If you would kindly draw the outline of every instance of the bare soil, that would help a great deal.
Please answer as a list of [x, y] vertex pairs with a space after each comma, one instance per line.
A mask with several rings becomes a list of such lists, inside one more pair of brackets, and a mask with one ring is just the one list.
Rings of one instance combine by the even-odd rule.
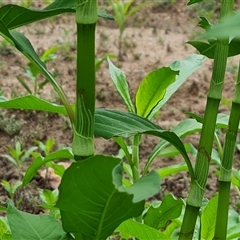
[[[185, 42], [193, 38], [202, 31], [197, 27], [198, 19], [198, 12], [208, 13], [212, 12], [213, 20], [219, 13], [218, 3], [211, 7], [206, 4], [198, 5], [201, 7], [186, 7], [187, 0], [181, 0], [174, 4], [164, 3], [151, 3], [132, 17], [129, 21], [123, 36], [123, 49], [122, 60], [112, 59], [116, 66], [122, 69], [127, 77], [131, 95], [133, 99], [138, 86], [146, 74], [153, 70], [163, 66], [167, 66], [173, 61], [186, 59], [188, 55], [197, 51]], [[66, 117], [47, 113], [0, 109], [0, 178], [12, 182], [22, 178], [14, 166], [8, 162], [2, 155], [7, 153], [7, 146], [15, 146], [16, 141], [20, 141], [24, 150], [36, 144], [32, 141], [36, 139], [44, 142], [51, 137], [55, 139], [55, 150], [65, 146], [71, 146], [72, 134], [70, 126]], [[73, 104], [74, 103], [75, 89], [75, 74], [76, 70], [74, 57], [76, 53], [76, 29], [73, 15], [66, 15], [26, 26], [20, 29], [30, 40], [36, 51], [40, 54], [52, 46], [58, 46], [57, 59], [48, 63], [48, 68], [57, 75], [56, 79], [60, 84]], [[187, 117], [185, 112], [190, 111], [203, 116], [212, 68], [212, 60], [206, 60], [201, 68], [190, 77], [163, 108], [160, 114], [154, 118], [154, 122], [166, 129], [171, 128]], [[26, 79], [22, 67], [26, 66], [27, 62], [19, 53], [7, 45], [1, 39], [0, 48], [0, 60], [5, 63], [0, 68], [0, 91], [4, 97], [10, 98], [25, 95], [26, 91], [15, 77], [20, 76]], [[126, 110], [110, 79], [107, 63], [105, 61], [97, 73], [96, 100], [96, 107]], [[107, 52], [118, 56], [118, 41], [119, 31], [115, 22], [101, 19], [97, 27], [96, 48], [96, 57], [103, 57]], [[30, 212], [38, 212], [42, 210], [37, 206], [40, 201], [38, 197], [40, 188], [55, 188], [50, 177], [46, 179], [44, 175], [39, 173], [27, 188], [18, 192], [24, 197], [20, 208]], [[189, 178], [186, 171], [169, 177], [163, 180], [161, 192], [155, 198], [160, 198], [167, 193], [172, 193], [178, 197], [186, 197], [189, 186]], [[233, 92], [238, 58], [231, 58], [228, 64], [228, 70], [226, 74], [226, 82], [223, 94], [224, 98], [231, 99]], [[96, 151], [106, 154], [118, 154], [119, 147], [111, 141], [107, 141], [96, 137]], [[153, 148], [159, 140], [153, 137], [145, 136], [141, 145], [141, 161], [144, 162]], [[207, 186], [206, 197], [212, 197], [217, 190], [216, 168], [213, 165]], [[49, 83], [40, 91], [39, 96], [52, 102], [59, 103], [59, 100]], [[158, 168], [178, 163], [184, 160], [180, 157], [172, 159], [157, 158], [152, 168]], [[200, 135], [196, 134], [187, 139], [197, 148]], [[0, 201], [6, 201], [8, 196], [4, 188], [0, 186]], [[219, 112], [229, 113], [229, 108], [222, 103]], [[237, 195], [233, 191], [232, 198], [233, 205], [239, 201]], [[34, 7], [41, 8], [44, 4], [39, 0]], [[240, 163], [239, 156], [236, 152], [236, 168]], [[30, 164], [31, 158], [27, 162], [26, 167]], [[40, 76], [40, 81], [44, 81]]]

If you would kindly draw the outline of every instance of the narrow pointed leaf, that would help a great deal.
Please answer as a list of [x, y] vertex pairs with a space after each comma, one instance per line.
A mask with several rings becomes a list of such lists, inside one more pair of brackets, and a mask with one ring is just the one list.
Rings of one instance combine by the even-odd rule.
[[[9, 29], [13, 29], [34, 22], [47, 18], [61, 14], [66, 13], [74, 13], [76, 10], [76, 0], [67, 0], [69, 1], [61, 0], [55, 0], [55, 1], [42, 10], [31, 9], [25, 8], [21, 6], [11, 4], [5, 5], [0, 8], [0, 20], [2, 20], [7, 27]], [[104, 18], [108, 19], [113, 20], [113, 17], [109, 14], [107, 14], [104, 10], [98, 9], [98, 16]]]
[[117, 90], [124, 102], [128, 109], [128, 111], [134, 113], [135, 111], [135, 109], [130, 97], [129, 91], [128, 84], [126, 80], [126, 77], [123, 72], [112, 63], [108, 57], [108, 59], [109, 69], [111, 77], [112, 80]]
[[139, 86], [136, 95], [136, 100], [135, 104], [136, 104], [137, 115], [147, 118], [151, 112], [154, 108], [163, 98], [166, 92], [167, 87], [174, 82], [178, 73], [178, 71], [173, 71], [171, 68], [167, 67], [163, 67], [148, 74], [143, 80]]
[[190, 0], [187, 5], [191, 5], [197, 3], [204, 1], [202, 0]]
[[179, 71], [179, 75], [176, 78], [175, 82], [172, 83], [166, 90], [164, 97], [151, 112], [148, 118], [151, 119], [162, 107], [177, 90], [187, 79], [192, 73], [200, 67], [205, 59], [204, 55], [192, 54], [191, 55], [190, 54], [186, 60], [183, 60], [175, 61], [169, 65], [170, 68], [175, 71]]
[[198, 26], [199, 26], [204, 29], [207, 30], [207, 29], [212, 27], [213, 25], [209, 22], [207, 18], [204, 17], [200, 17], [201, 20], [200, 21], [198, 24]]
[[65, 240], [69, 240], [73, 239], [69, 234], [63, 231], [62, 227], [59, 223], [53, 216], [40, 214], [41, 215], [35, 215], [23, 212], [18, 210], [11, 204], [9, 204], [7, 212], [7, 216], [11, 230], [12, 234], [13, 240], [24, 240], [28, 239], [35, 240], [44, 240], [48, 239]]
[[[80, 234], [82, 234], [84, 239], [105, 239], [113, 233], [113, 232], [120, 223], [129, 218], [139, 216], [142, 212], [144, 205], [144, 200], [138, 197], [141, 192], [146, 190], [146, 186], [134, 190], [134, 195], [131, 195], [122, 189], [122, 174], [120, 174], [121, 165], [121, 160], [113, 157], [100, 155], [96, 155], [83, 161], [74, 163], [66, 170], [59, 188], [59, 199], [56, 206], [60, 208], [64, 230], [67, 231]], [[141, 201], [134, 203], [133, 200], [134, 198]]]
[[121, 234], [126, 234], [130, 239], [130, 237], [134, 237], [140, 240], [144, 240], [148, 239], [155, 240], [168, 240], [172, 239], [170, 238], [163, 233], [159, 232], [159, 231], [144, 224], [139, 223], [130, 219], [128, 220], [123, 222], [117, 229], [120, 233]]

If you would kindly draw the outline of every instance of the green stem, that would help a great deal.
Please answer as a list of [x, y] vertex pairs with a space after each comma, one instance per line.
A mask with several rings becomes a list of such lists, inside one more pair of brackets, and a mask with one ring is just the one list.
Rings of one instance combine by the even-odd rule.
[[132, 152], [132, 159], [131, 164], [132, 162], [131, 166], [133, 177], [133, 182], [136, 182], [140, 177], [139, 160], [139, 146], [140, 144], [141, 136], [142, 135], [138, 134], [136, 135], [135, 135], [133, 139]]
[[232, 168], [234, 157], [235, 148], [238, 129], [240, 118], [240, 94], [239, 96], [240, 90], [240, 63], [239, 65], [239, 69], [237, 82], [234, 95], [230, 116], [228, 126], [228, 130], [226, 134], [222, 162], [220, 171], [219, 182], [219, 194], [217, 210], [217, 214], [215, 231], [215, 235], [214, 239], [226, 239], [227, 231], [228, 212], [229, 204], [230, 191], [231, 181]]
[[[225, 74], [226, 65], [228, 56], [228, 38], [223, 40], [218, 40], [215, 51], [214, 60], [214, 64], [210, 87], [207, 100], [207, 104], [205, 109], [205, 113], [202, 131], [199, 144], [197, 157], [195, 166], [194, 170], [195, 172], [195, 179], [191, 183], [189, 194], [187, 201], [187, 205], [183, 220], [179, 238], [180, 240], [184, 239], [192, 239], [197, 217], [198, 215], [198, 210], [201, 206], [209, 170], [209, 166], [211, 159], [212, 146], [214, 137], [215, 128], [216, 120], [218, 112], [219, 104], [221, 99], [224, 80]], [[220, 18], [222, 18], [229, 14], [233, 10], [234, 0], [223, 0], [221, 9]]]
[[73, 148], [73, 152], [75, 156], [75, 160], [79, 160], [84, 159], [94, 154], [94, 124], [95, 102], [95, 28], [98, 17], [97, 16], [97, 1], [91, 0], [93, 1], [78, 0], [76, 10], [77, 34], [77, 70], [76, 93], [76, 99], [75, 120], [74, 127]]

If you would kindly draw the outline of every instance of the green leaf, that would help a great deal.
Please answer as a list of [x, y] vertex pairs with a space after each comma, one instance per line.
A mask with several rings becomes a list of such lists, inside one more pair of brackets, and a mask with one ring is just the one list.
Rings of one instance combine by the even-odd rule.
[[[174, 132], [168, 131], [163, 130], [148, 120], [131, 113], [126, 113], [119, 111], [114, 110], [98, 109], [95, 114], [95, 134], [104, 138], [109, 139], [113, 137], [120, 136], [126, 138], [138, 134], [148, 134], [156, 136], [161, 138], [172, 144], [172, 145], [176, 147], [184, 158], [188, 166], [190, 174], [193, 178], [194, 175], [191, 163], [189, 159], [183, 144], [176, 134]], [[194, 120], [196, 124], [196, 120]], [[126, 123], [123, 125], [122, 123]]]
[[[113, 233], [113, 232], [120, 223], [129, 218], [141, 215], [144, 205], [144, 200], [141, 198], [142, 192], [147, 191], [146, 186], [136, 189], [132, 189], [133, 195], [128, 194], [122, 187], [122, 171], [121, 160], [113, 157], [98, 155], [94, 156], [79, 162], [73, 163], [65, 172], [59, 188], [59, 198], [56, 205], [61, 211], [62, 220], [65, 231], [82, 234], [84, 239], [105, 239]], [[140, 201], [133, 204], [133, 200]]]
[[[67, 1], [63, 0], [55, 0], [55, 1], [45, 8], [46, 9], [40, 10], [36, 10], [25, 8], [21, 6], [11, 4], [5, 5], [4, 6], [0, 8], [0, 19], [4, 22], [8, 29], [12, 29], [37, 21], [44, 19], [61, 14], [66, 13], [74, 13], [76, 9], [76, 0], [71, 0]], [[104, 18], [108, 19], [113, 20], [113, 17], [109, 14], [107, 14], [104, 10], [98, 9], [98, 16]]]
[[51, 191], [47, 189], [42, 190], [41, 188], [40, 193], [40, 197], [42, 201], [50, 205], [54, 205], [56, 203], [57, 199], [57, 198], [52, 191]]
[[12, 240], [12, 236], [10, 231], [6, 222], [6, 219], [1, 219], [0, 217], [0, 239], [3, 240]]
[[187, 5], [191, 5], [197, 3], [204, 1], [202, 0], [190, 0], [187, 4]]
[[57, 222], [53, 216], [40, 214], [41, 215], [35, 215], [23, 212], [18, 210], [10, 203], [8, 206], [7, 216], [11, 230], [13, 238], [13, 240], [27, 240], [25, 239], [38, 240], [55, 239], [68, 240], [73, 239], [68, 233], [64, 232], [61, 225]]
[[116, 229], [122, 234], [125, 234], [130, 237], [132, 237], [131, 236], [141, 240], [151, 239], [152, 240], [168, 240], [172, 239], [170, 238], [164, 234], [155, 229], [148, 226], [147, 225], [136, 222], [130, 219], [125, 221]]
[[157, 170], [156, 170], [161, 178], [164, 178], [169, 176], [173, 174], [175, 174], [179, 172], [186, 171], [188, 168], [186, 164], [187, 163], [179, 163], [181, 164], [172, 165], [166, 166], [168, 167], [163, 167]]
[[66, 110], [64, 106], [63, 106], [48, 102], [37, 97], [33, 95], [26, 95], [28, 96], [24, 96], [12, 99], [9, 100], [5, 98], [1, 98], [0, 101], [0, 108], [15, 109], [34, 110], [62, 114], [66, 115]]
[[117, 90], [124, 102], [128, 109], [128, 111], [134, 113], [135, 111], [135, 109], [130, 97], [129, 93], [128, 84], [126, 80], [126, 77], [123, 72], [112, 63], [108, 57], [108, 59], [109, 69], [111, 77], [112, 80]]
[[[213, 40], [209, 43], [198, 41], [192, 41], [186, 42], [196, 48], [201, 54], [206, 56], [207, 57], [211, 59], [214, 59], [214, 57], [216, 46], [217, 40]], [[240, 39], [236, 38], [233, 38], [229, 44], [229, 48], [228, 57], [231, 57], [240, 54], [240, 46], [239, 48], [240, 43]]]
[[156, 208], [152, 206], [149, 208], [144, 219], [144, 223], [149, 226], [158, 230], [166, 227], [168, 221], [171, 220], [175, 219], [179, 217], [181, 213], [183, 205], [183, 201], [180, 199], [176, 199], [172, 196], [174, 195], [168, 194], [163, 200], [160, 206]]
[[59, 96], [64, 105], [65, 106], [71, 121], [72, 123], [74, 114], [67, 98], [61, 87], [55, 80], [52, 74], [47, 70], [46, 66], [41, 60], [33, 48], [29, 40], [22, 34], [18, 32], [14, 31], [9, 31], [4, 23], [0, 20], [0, 35], [1, 35], [14, 46], [26, 57], [28, 58], [30, 62], [36, 66], [39, 70], [46, 78], [52, 85]]
[[176, 78], [175, 82], [172, 83], [166, 90], [166, 92], [163, 98], [152, 111], [148, 117], [150, 119], [156, 114], [169, 99], [177, 90], [187, 79], [194, 71], [200, 67], [205, 59], [206, 58], [202, 55], [194, 54], [190, 54], [187, 59], [182, 61], [181, 60], [172, 62], [169, 67], [173, 70], [175, 71], [179, 71], [179, 75]]
[[200, 17], [201, 20], [200, 21], [198, 24], [198, 26], [199, 26], [204, 29], [207, 30], [207, 29], [212, 27], [213, 25], [209, 22], [207, 18], [204, 17]]
[[206, 207], [203, 209], [201, 217], [201, 238], [204, 239], [208, 240], [212, 240], [214, 236], [215, 226], [217, 211], [218, 195], [217, 195], [211, 199], [208, 203]]
[[223, 39], [231, 37], [231, 36], [236, 37], [239, 39], [240, 37], [240, 30], [239, 32], [240, 24], [240, 11], [237, 11], [237, 12], [229, 16], [222, 21], [218, 23], [213, 27], [212, 28], [207, 30], [207, 32], [202, 35], [201, 38], [203, 39], [207, 39], [214, 38]]
[[[181, 122], [175, 127], [170, 131], [174, 132], [178, 137], [183, 137], [190, 134], [200, 131], [202, 127], [202, 124], [198, 122], [194, 119], [186, 119]], [[147, 162], [144, 169], [144, 173], [146, 173], [151, 165], [153, 161], [158, 154], [160, 152], [166, 147], [170, 144], [169, 143], [166, 139], [162, 140], [161, 140], [153, 150], [148, 158]], [[173, 145], [175, 146], [174, 143]]]
[[173, 71], [171, 68], [167, 67], [163, 67], [150, 73], [145, 77], [139, 86], [136, 95], [136, 100], [135, 102], [137, 111], [137, 115], [147, 118], [151, 112], [156, 106], [163, 98], [166, 92], [167, 87], [175, 81], [176, 77], [176, 75], [180, 72], [176, 71]]
[[72, 159], [74, 158], [73, 154], [70, 149], [66, 148], [67, 149], [62, 149], [55, 152], [51, 153], [44, 158], [45, 157], [40, 156], [33, 160], [33, 161], [29, 167], [28, 168], [24, 176], [23, 182], [22, 185], [23, 186], [27, 185], [32, 179], [40, 168], [45, 164], [51, 161], [57, 160], [68, 159]]
[[227, 240], [232, 240], [239, 239], [240, 235], [240, 222], [239, 215], [235, 210], [231, 209], [229, 209], [228, 220], [228, 225], [227, 230], [228, 228], [227, 235]]

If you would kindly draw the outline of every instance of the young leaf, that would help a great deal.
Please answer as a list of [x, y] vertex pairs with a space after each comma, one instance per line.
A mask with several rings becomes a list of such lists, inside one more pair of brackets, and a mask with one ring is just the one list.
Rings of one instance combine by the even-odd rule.
[[117, 90], [127, 107], [129, 112], [135, 113], [135, 109], [130, 97], [129, 93], [128, 84], [126, 80], [126, 76], [124, 74], [119, 68], [115, 67], [113, 63], [111, 62], [109, 58], [108, 59], [109, 69], [111, 77], [112, 80]]
[[218, 195], [217, 195], [211, 199], [208, 203], [206, 207], [203, 209], [201, 217], [201, 238], [204, 239], [208, 240], [212, 240], [214, 236], [215, 226], [217, 211]]
[[66, 148], [67, 149], [62, 149], [52, 153], [48, 154], [45, 158], [41, 156], [37, 157], [28, 168], [24, 176], [23, 182], [22, 185], [23, 186], [27, 185], [30, 182], [37, 172], [42, 166], [43, 165], [49, 162], [54, 160], [67, 159], [72, 159], [74, 158], [73, 154], [70, 149]]
[[[120, 223], [129, 218], [141, 215], [144, 205], [144, 200], [138, 197], [141, 192], [147, 191], [146, 186], [136, 190], [132, 196], [122, 189], [118, 190], [122, 185], [121, 160], [113, 157], [100, 155], [96, 155], [82, 161], [74, 163], [66, 170], [59, 188], [59, 198], [56, 206], [60, 209], [62, 218], [63, 226], [65, 230], [74, 233], [83, 235], [83, 239], [105, 239], [112, 234], [112, 233]], [[132, 199], [137, 199], [139, 202], [134, 203]]]
[[173, 71], [171, 68], [167, 67], [163, 67], [150, 73], [145, 77], [139, 86], [136, 95], [136, 103], [135, 101], [137, 111], [137, 115], [141, 116], [142, 117], [147, 118], [153, 109], [163, 98], [166, 92], [167, 87], [174, 82], [178, 73], [178, 71]]
[[144, 223], [149, 226], [158, 230], [161, 228], [165, 228], [168, 221], [179, 217], [181, 213], [183, 204], [183, 201], [180, 199], [176, 199], [170, 194], [163, 199], [163, 200], [160, 206], [156, 208], [152, 206], [149, 208], [144, 219]]
[[50, 239], [54, 239], [69, 240], [73, 239], [70, 234], [64, 232], [61, 225], [57, 222], [53, 216], [40, 214], [41, 215], [34, 215], [17, 210], [11, 203], [8, 205], [7, 216], [12, 234], [13, 240], [22, 239], [41, 240]]
[[163, 233], [159, 232], [159, 231], [144, 224], [139, 223], [130, 219], [125, 221], [116, 229], [121, 233], [119, 234], [124, 234], [128, 236], [130, 239], [130, 237], [134, 237], [141, 240], [145, 239], [158, 240], [168, 240], [172, 239], [170, 238]]
[[157, 171], [159, 175], [162, 179], [169, 176], [173, 174], [175, 174], [179, 172], [186, 171], [188, 169], [186, 163], [179, 163], [181, 164], [172, 165], [165, 167], [159, 168], [161, 169], [155, 170]]
[[181, 60], [172, 62], [169, 67], [173, 70], [175, 71], [179, 71], [179, 75], [176, 78], [175, 82], [172, 83], [166, 90], [166, 92], [163, 98], [151, 112], [149, 116], [147, 117], [150, 119], [156, 114], [169, 99], [177, 90], [187, 79], [194, 71], [200, 67], [205, 59], [204, 55], [190, 54], [187, 59], [182, 61]]

